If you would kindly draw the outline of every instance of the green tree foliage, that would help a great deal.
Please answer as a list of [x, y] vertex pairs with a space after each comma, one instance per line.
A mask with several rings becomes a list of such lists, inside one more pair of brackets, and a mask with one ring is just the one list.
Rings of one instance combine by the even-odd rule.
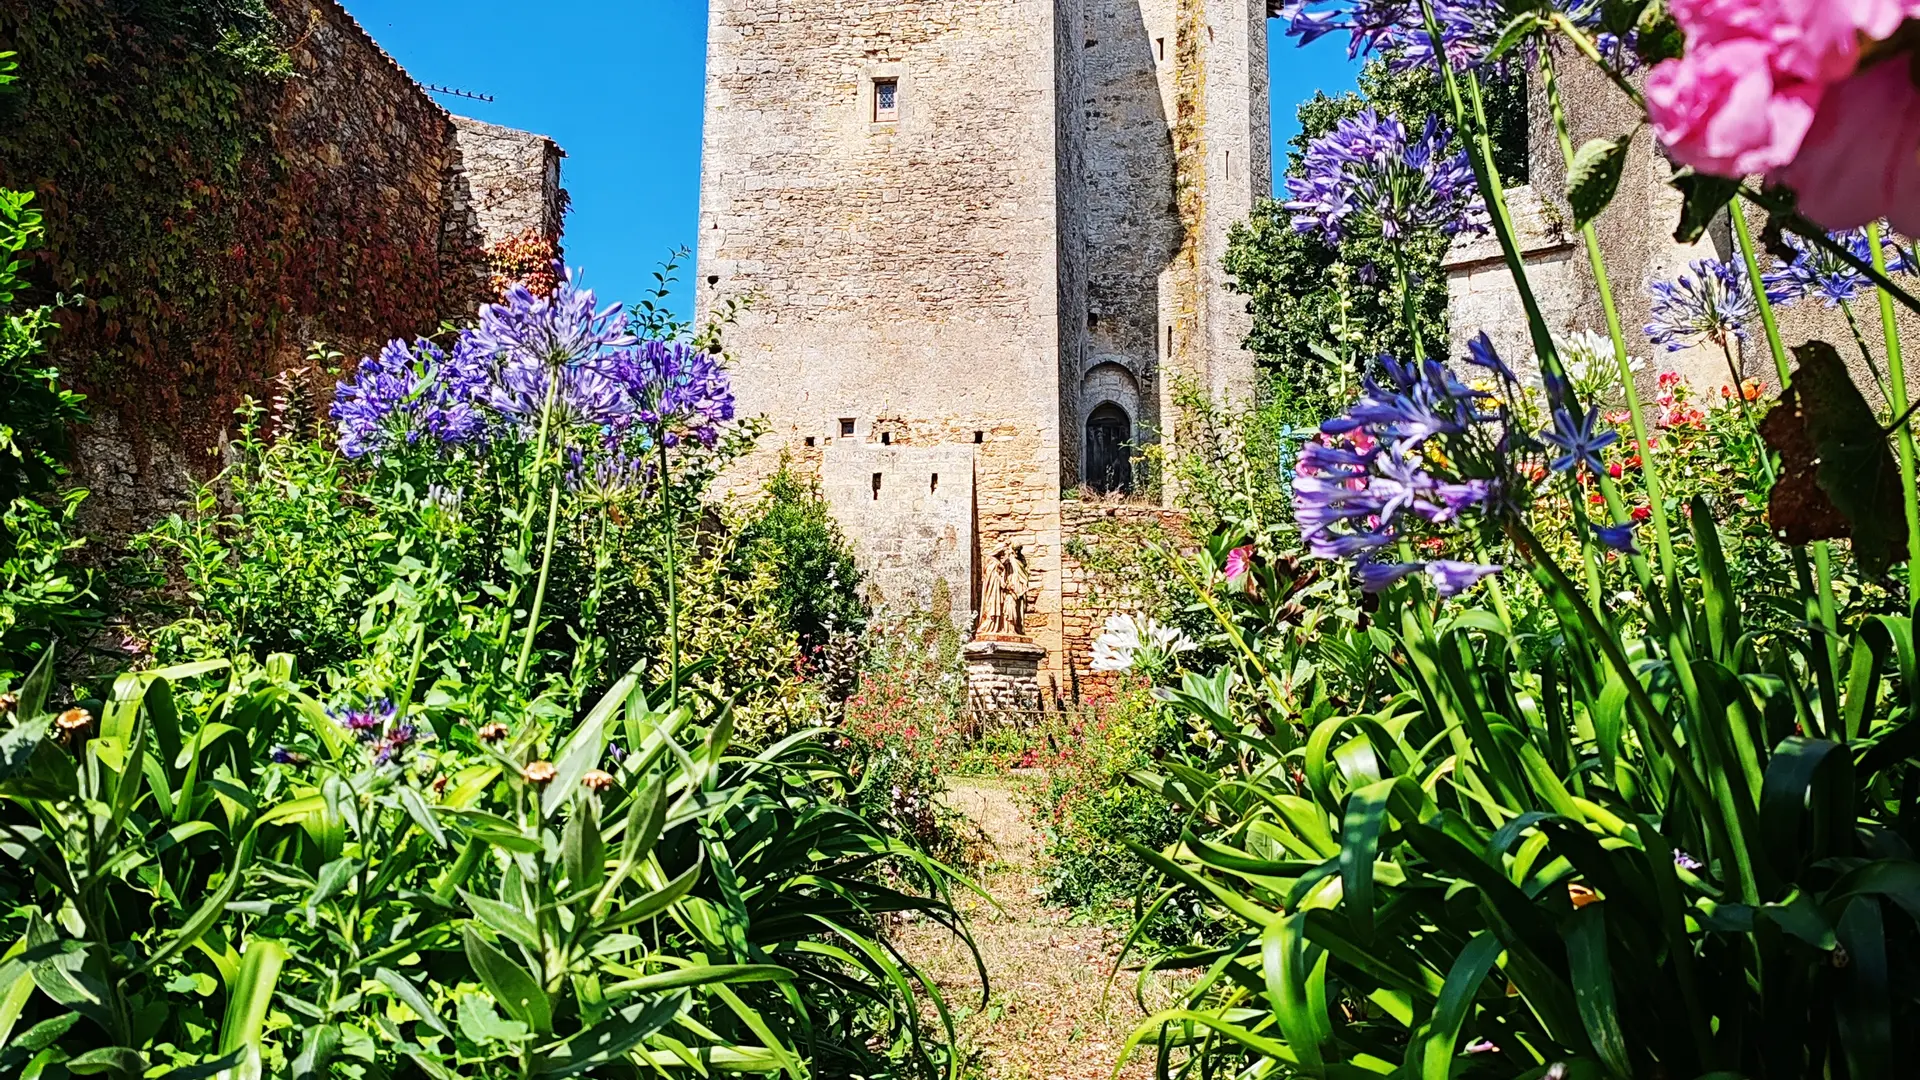
[[[1417, 329], [1404, 324], [1398, 298], [1382, 286], [1393, 271], [1383, 240], [1353, 241], [1338, 250], [1294, 229], [1281, 183], [1281, 198], [1260, 202], [1248, 219], [1233, 228], [1224, 264], [1235, 290], [1247, 296], [1254, 323], [1245, 345], [1277, 376], [1274, 393], [1302, 416], [1315, 416], [1356, 384], [1356, 372], [1371, 357], [1382, 354], [1409, 355], [1415, 331], [1426, 341], [1446, 341], [1448, 288], [1441, 266], [1448, 240], [1424, 235], [1403, 246], [1413, 270]], [[1359, 92], [1330, 96], [1321, 91], [1297, 107], [1301, 130], [1291, 142], [1286, 175], [1298, 175], [1307, 146], [1368, 106], [1416, 130], [1429, 116], [1446, 112], [1443, 87], [1436, 79], [1421, 73], [1395, 74], [1377, 59], [1362, 70]], [[1525, 84], [1517, 80], [1489, 87], [1490, 122], [1495, 126], [1502, 175], [1524, 183], [1527, 165]]]
[[772, 568], [778, 583], [772, 599], [786, 627], [798, 635], [802, 649], [810, 652], [825, 646], [836, 632], [857, 634], [864, 627], [867, 613], [857, 591], [861, 579], [850, 549], [816, 486], [798, 476], [785, 461], [768, 483], [763, 497], [739, 528], [735, 575], [746, 576], [757, 566]]

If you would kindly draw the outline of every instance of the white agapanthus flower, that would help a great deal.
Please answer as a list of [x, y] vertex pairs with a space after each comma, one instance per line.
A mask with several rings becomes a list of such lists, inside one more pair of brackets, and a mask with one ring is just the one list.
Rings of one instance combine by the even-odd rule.
[[1145, 659], [1153, 657], [1166, 658], [1196, 649], [1198, 645], [1177, 628], [1163, 625], [1143, 613], [1108, 617], [1104, 625], [1104, 632], [1093, 641], [1090, 668], [1097, 672], [1116, 672], [1130, 670]]
[[[1619, 371], [1612, 339], [1608, 334], [1589, 330], [1582, 330], [1556, 336], [1556, 347], [1567, 374], [1583, 398], [1602, 397], [1619, 383]], [[1648, 366], [1644, 359], [1628, 356], [1628, 370], [1637, 374]]]

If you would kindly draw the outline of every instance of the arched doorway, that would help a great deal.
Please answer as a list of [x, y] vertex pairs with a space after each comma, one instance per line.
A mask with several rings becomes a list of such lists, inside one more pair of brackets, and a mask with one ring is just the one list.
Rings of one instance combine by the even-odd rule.
[[1131, 452], [1134, 439], [1132, 419], [1121, 406], [1109, 402], [1101, 405], [1092, 412], [1086, 423], [1083, 482], [1094, 491], [1102, 493], [1130, 492], [1132, 485]]

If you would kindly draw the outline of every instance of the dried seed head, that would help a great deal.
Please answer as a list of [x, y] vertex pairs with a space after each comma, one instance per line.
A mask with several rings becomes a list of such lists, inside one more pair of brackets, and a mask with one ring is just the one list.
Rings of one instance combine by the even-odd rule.
[[498, 742], [506, 738], [508, 734], [508, 729], [504, 723], [492, 722], [483, 726], [478, 730], [477, 735], [482, 741], [489, 744]]
[[1600, 895], [1594, 890], [1586, 886], [1571, 882], [1568, 886], [1569, 896], [1574, 907], [1578, 910], [1601, 899]]
[[611, 786], [615, 780], [614, 776], [604, 770], [594, 769], [584, 773], [581, 783], [592, 791], [602, 791]]
[[449, 781], [449, 777], [443, 774], [433, 780], [432, 789], [433, 793], [437, 796], [442, 794], [447, 786]]
[[0, 694], [0, 713], [11, 714], [16, 711], [18, 704], [18, 698], [16, 694], [10, 693]]
[[63, 712], [56, 720], [57, 727], [64, 733], [72, 733], [84, 730], [90, 727], [92, 722], [92, 715], [84, 709], [74, 708]]
[[523, 776], [526, 781], [536, 784], [543, 785], [551, 781], [556, 774], [556, 768], [551, 762], [543, 761], [535, 761], [523, 767]]

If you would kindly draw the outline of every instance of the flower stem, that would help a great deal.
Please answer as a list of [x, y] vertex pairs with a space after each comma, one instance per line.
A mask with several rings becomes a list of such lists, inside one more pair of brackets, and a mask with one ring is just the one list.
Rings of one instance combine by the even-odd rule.
[[667, 609], [669, 628], [670, 666], [670, 704], [673, 709], [678, 710], [680, 698], [680, 645], [678, 616], [676, 551], [677, 547], [677, 526], [670, 471], [669, 451], [662, 432], [656, 439], [659, 449], [661, 489], [666, 540], [665, 547], [666, 564]]
[[[1678, 561], [1675, 555], [1659, 466], [1651, 444], [1644, 406], [1634, 377], [1619, 310], [1605, 265], [1603, 251], [1591, 221], [1579, 227], [1603, 310], [1639, 454], [1660, 561], [1669, 594], [1678, 594]], [[1540, 56], [1545, 92], [1566, 166], [1570, 169], [1576, 156], [1551, 48], [1541, 48]], [[1602, 479], [1602, 489], [1606, 493], [1616, 524], [1626, 525], [1632, 517], [1611, 484]], [[1635, 567], [1650, 578], [1651, 573], [1642, 554]]]
[[1862, 328], [1852, 309], [1850, 302], [1843, 301], [1839, 306], [1843, 313], [1850, 330], [1872, 376], [1883, 401], [1891, 401], [1890, 386], [1880, 370], [1877, 360], [1867, 342]]
[[[1920, 595], [1920, 491], [1916, 491], [1916, 445], [1910, 425], [1902, 423], [1897, 431], [1901, 475], [1908, 529], [1908, 552], [1909, 604]], [[1890, 412], [1896, 417], [1908, 410], [1908, 389], [1901, 345], [1891, 293], [1883, 283], [1879, 296], [1883, 332], [1890, 374]], [[1866, 226], [1874, 269], [1881, 280], [1886, 279], [1886, 255], [1878, 222]]]
[[543, 548], [543, 554], [535, 592], [515, 669], [515, 684], [519, 683], [524, 677], [529, 664], [536, 634], [539, 628], [548, 585], [556, 534], [556, 528], [560, 497], [561, 477], [556, 473], [551, 484]]

